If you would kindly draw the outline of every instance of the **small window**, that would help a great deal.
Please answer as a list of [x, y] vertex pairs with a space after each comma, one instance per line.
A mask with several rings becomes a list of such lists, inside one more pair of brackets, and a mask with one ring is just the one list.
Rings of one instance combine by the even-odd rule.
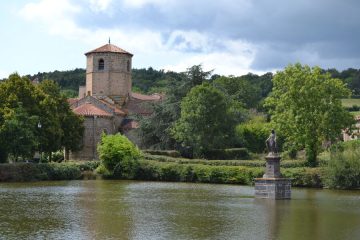
[[127, 64], [127, 71], [130, 72], [130, 61], [128, 59]]
[[98, 70], [104, 70], [104, 60], [102, 59], [100, 59], [98, 63]]

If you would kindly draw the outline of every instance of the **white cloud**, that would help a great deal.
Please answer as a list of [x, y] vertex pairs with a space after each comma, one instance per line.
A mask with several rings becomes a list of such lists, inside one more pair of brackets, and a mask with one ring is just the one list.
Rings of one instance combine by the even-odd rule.
[[148, 4], [159, 5], [167, 4], [171, 2], [173, 2], [173, 0], [124, 0], [124, 5], [127, 7], [138, 8], [143, 7], [143, 6]]
[[222, 51], [206, 52], [202, 53], [190, 54], [181, 52], [177, 52], [178, 58], [178, 62], [174, 64], [168, 64], [163, 68], [167, 70], [178, 71], [185, 71], [188, 67], [199, 64], [202, 64], [205, 70], [214, 70], [214, 73], [226, 75], [241, 75], [249, 73], [247, 72], [259, 73], [259, 74], [264, 72], [255, 72], [250, 69], [250, 67], [256, 53], [256, 47], [249, 44], [240, 41], [224, 40], [224, 44], [227, 48], [226, 50]]
[[[56, 0], [43, 0], [39, 2], [26, 4], [20, 11], [20, 15], [27, 20], [35, 22], [46, 28], [50, 34], [81, 42], [91, 50], [106, 42], [110, 35], [112, 43], [113, 43], [135, 54], [134, 62], [136, 67], [151, 67], [177, 71], [183, 71], [195, 64], [203, 64], [204, 69], [210, 70], [214, 69], [216, 73], [228, 75], [236, 75], [245, 74], [251, 71], [250, 66], [256, 54], [256, 47], [246, 42], [211, 37], [205, 33], [194, 31], [185, 31], [175, 30], [170, 33], [168, 38], [164, 40], [162, 33], [158, 31], [152, 31], [145, 29], [124, 29], [117, 27], [112, 28], [90, 29], [80, 26], [75, 22], [75, 15], [81, 13], [81, 7], [72, 4], [69, 0], [58, 1]], [[91, 4], [97, 6], [101, 9], [106, 9], [112, 2], [108, 0], [91, 0]], [[167, 0], [136, 0], [138, 1], [130, 1], [137, 6], [149, 3], [159, 3]]]
[[103, 12], [108, 10], [109, 8], [109, 7], [113, 1], [114, 0], [90, 0], [90, 7], [92, 11], [97, 12]]
[[56, 22], [62, 20], [64, 20], [72, 15], [80, 12], [80, 7], [72, 4], [67, 0], [60, 0], [62, 1], [54, 0], [43, 0], [36, 3], [29, 3], [24, 6], [20, 11], [20, 15], [29, 20], [40, 20], [46, 22]]

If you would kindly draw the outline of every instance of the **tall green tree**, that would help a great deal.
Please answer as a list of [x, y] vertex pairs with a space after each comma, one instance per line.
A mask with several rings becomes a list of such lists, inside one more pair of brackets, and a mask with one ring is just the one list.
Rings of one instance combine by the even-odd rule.
[[12, 74], [0, 84], [0, 131], [1, 137], [0, 141], [2, 153], [0, 155], [1, 161], [4, 161], [8, 153], [16, 157], [19, 156], [31, 156], [30, 152], [37, 150], [48, 153], [51, 157], [51, 152], [55, 152], [65, 147], [72, 149], [77, 148], [80, 144], [80, 140], [83, 132], [82, 119], [74, 114], [71, 110], [67, 102], [65, 97], [61, 95], [59, 86], [52, 81], [45, 80], [37, 85], [32, 84], [30, 80], [25, 77], [21, 77], [17, 74]]
[[271, 94], [266, 100], [266, 104], [270, 109], [271, 119], [279, 132], [285, 136], [287, 145], [292, 145], [298, 148], [305, 148], [306, 152], [306, 157], [309, 165], [314, 166], [317, 164], [317, 156], [321, 149], [321, 142], [328, 141], [334, 142], [339, 136], [343, 128], [350, 126], [353, 121], [352, 116], [342, 107], [340, 98], [350, 95], [350, 92], [342, 81], [331, 78], [330, 74], [323, 74], [320, 68], [316, 67], [312, 68], [298, 64], [294, 65], [290, 65], [283, 71], [278, 72], [273, 79], [273, 89]]
[[22, 159], [31, 158], [37, 146], [36, 131], [36, 125], [38, 118], [37, 116], [31, 116], [26, 112], [21, 103], [20, 102], [18, 107], [14, 109], [7, 108], [3, 110], [4, 116], [3, 122], [0, 128], [0, 137], [3, 150], [8, 153], [12, 156], [14, 161], [17, 161], [20, 156]]
[[228, 107], [223, 93], [209, 84], [205, 83], [204, 84], [194, 87], [184, 99], [181, 103], [181, 116], [172, 129], [172, 133], [175, 139], [184, 145], [182, 146], [191, 147], [195, 156], [200, 157], [207, 153], [211, 149], [224, 147], [233, 131], [233, 125], [230, 120], [228, 111]]
[[204, 71], [201, 65], [195, 65], [182, 74], [174, 76], [173, 81], [168, 81], [169, 83], [166, 90], [166, 94], [165, 98], [162, 102], [154, 104], [153, 109], [154, 111], [152, 115], [148, 117], [144, 117], [140, 118], [140, 128], [139, 134], [145, 147], [165, 149], [174, 149], [176, 146], [176, 142], [171, 133], [171, 129], [176, 120], [180, 118], [180, 107], [181, 101], [192, 88], [197, 85], [210, 80], [211, 71]]
[[41, 150], [47, 153], [51, 161], [51, 153], [56, 151], [64, 147], [68, 150], [77, 150], [79, 149], [84, 129], [82, 123], [82, 118], [74, 114], [71, 110], [65, 98], [61, 93], [60, 88], [54, 81], [48, 80], [43, 80], [37, 87], [41, 93], [40, 102], [40, 107], [42, 111], [40, 117], [40, 122], [42, 126], [40, 130], [40, 140]]
[[213, 83], [216, 87], [224, 92], [227, 96], [227, 97], [239, 102], [243, 103], [247, 108], [255, 108], [261, 99], [260, 89], [256, 87], [250, 82], [246, 79], [241, 77], [221, 77], [216, 79]]

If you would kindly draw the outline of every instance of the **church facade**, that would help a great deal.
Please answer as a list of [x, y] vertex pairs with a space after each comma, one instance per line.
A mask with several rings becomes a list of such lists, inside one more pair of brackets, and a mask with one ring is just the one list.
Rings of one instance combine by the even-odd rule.
[[149, 103], [160, 101], [162, 97], [159, 94], [147, 95], [131, 92], [132, 80], [131, 70], [133, 54], [130, 53], [110, 43], [86, 53], [86, 86], [79, 86], [79, 94], [78, 98], [68, 99], [71, 108], [75, 114], [83, 116], [85, 129], [82, 144], [82, 150], [75, 152], [65, 151], [65, 158], [75, 160], [89, 160], [98, 159], [97, 144], [100, 142], [102, 133], [109, 134], [114, 134], [120, 132], [128, 136], [129, 139], [137, 144], [137, 140], [133, 133], [139, 124], [131, 117], [134, 115], [141, 115], [145, 116], [151, 114], [151, 109], [148, 107]]

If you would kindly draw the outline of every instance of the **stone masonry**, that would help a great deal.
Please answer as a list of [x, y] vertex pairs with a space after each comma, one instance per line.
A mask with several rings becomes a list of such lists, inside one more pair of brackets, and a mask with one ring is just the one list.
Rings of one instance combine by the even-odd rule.
[[65, 149], [65, 155], [66, 159], [79, 160], [89, 160], [98, 159], [97, 146], [101, 139], [102, 133], [109, 134], [115, 134], [120, 132], [126, 135], [135, 143], [140, 143], [136, 137], [136, 129], [138, 125], [136, 121], [129, 116], [134, 115], [149, 116], [153, 111], [147, 107], [149, 102], [160, 101], [162, 97], [158, 94], [150, 95], [145, 95], [131, 92], [132, 82], [131, 76], [132, 58], [132, 54], [114, 45], [109, 43], [91, 51], [85, 54], [87, 59], [86, 74], [86, 86], [80, 86], [79, 91], [79, 97], [74, 99], [67, 99], [74, 113], [81, 115], [84, 119], [84, 133], [81, 150], [74, 152], [70, 152]]
[[281, 177], [280, 166], [280, 155], [271, 153], [266, 157], [266, 166], [265, 173], [262, 178], [255, 178], [255, 198], [276, 199], [291, 199], [291, 179]]

